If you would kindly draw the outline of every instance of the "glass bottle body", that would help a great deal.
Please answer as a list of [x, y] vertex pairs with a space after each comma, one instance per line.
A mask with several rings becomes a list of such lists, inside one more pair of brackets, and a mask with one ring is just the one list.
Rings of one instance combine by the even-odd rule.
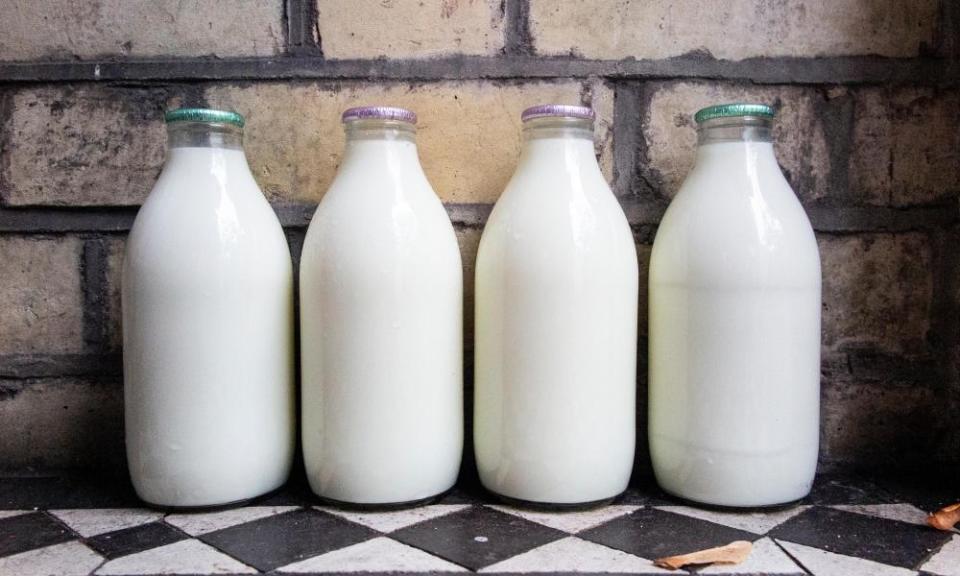
[[481, 481], [488, 490], [508, 498], [547, 505], [582, 505], [610, 499], [626, 489], [633, 464], [635, 441], [635, 399], [638, 268], [636, 250], [626, 218], [601, 173], [594, 152], [591, 122], [583, 119], [549, 117], [525, 122], [525, 141], [517, 169], [488, 220], [480, 243], [476, 271], [475, 401], [474, 442]]
[[781, 504], [802, 498], [809, 492], [815, 473], [819, 442], [819, 381], [821, 274], [817, 244], [807, 216], [781, 172], [773, 151], [768, 118], [717, 118], [701, 123], [696, 164], [660, 222], [651, 257], [649, 284], [649, 442], [656, 479], [666, 491], [689, 500], [715, 505], [751, 507]]
[[168, 125], [170, 147], [163, 171], [136, 219], [127, 243], [122, 276], [126, 442], [131, 478], [139, 496], [152, 504], [175, 507], [216, 506], [255, 497], [283, 485], [290, 471], [295, 441], [293, 315], [293, 277], [289, 250], [280, 224], [250, 173], [242, 147], [242, 131], [234, 126], [196, 122], [180, 122]]
[[312, 490], [326, 499], [354, 504], [381, 505], [416, 502], [436, 496], [454, 486], [459, 469], [463, 446], [462, 365], [462, 270], [456, 234], [441, 203], [428, 182], [419, 162], [412, 124], [397, 121], [369, 119], [347, 122], [347, 146], [340, 170], [318, 208], [307, 232], [301, 262], [302, 435], [306, 469]]

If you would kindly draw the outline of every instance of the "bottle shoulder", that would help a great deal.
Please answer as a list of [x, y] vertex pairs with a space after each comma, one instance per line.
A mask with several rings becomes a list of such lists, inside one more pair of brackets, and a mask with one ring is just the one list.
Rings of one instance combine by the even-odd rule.
[[528, 228], [532, 231], [548, 232], [551, 227], [568, 228], [578, 226], [601, 226], [618, 230], [629, 230], [629, 225], [622, 208], [599, 169], [569, 172], [561, 170], [548, 170], [540, 166], [521, 166], [512, 176], [495, 203], [487, 222], [487, 227]]
[[670, 203], [661, 221], [660, 229], [682, 228], [688, 226], [697, 226], [691, 233], [742, 233], [758, 235], [806, 234], [813, 231], [805, 210], [791, 187], [779, 170], [764, 177], [742, 172], [723, 172], [695, 169], [684, 182]]
[[410, 187], [380, 186], [366, 187], [355, 181], [334, 183], [321, 200], [308, 226], [303, 247], [302, 266], [308, 267], [321, 260], [342, 260], [338, 268], [375, 261], [404, 260], [415, 266], [422, 260], [438, 259], [445, 262], [460, 262], [460, 252], [454, 227], [442, 203], [425, 178], [414, 182], [418, 188], [414, 194]]
[[589, 268], [595, 265], [600, 269], [609, 263], [629, 276], [636, 276], [638, 263], [633, 234], [622, 208], [604, 181], [594, 185], [593, 191], [586, 191], [583, 187], [564, 185], [552, 189], [544, 186], [526, 187], [522, 179], [510, 184], [495, 205], [485, 225], [478, 250], [478, 267], [486, 266], [488, 262], [514, 262], [528, 271], [569, 268], [581, 264]]
[[760, 199], [756, 197], [724, 198], [707, 190], [681, 189], [668, 208], [660, 222], [651, 253], [651, 282], [678, 282], [734, 285], [776, 283], [791, 285], [819, 284], [821, 272], [818, 244], [812, 227], [803, 207], [785, 184], [779, 191], [777, 200], [771, 200], [770, 194]]
[[225, 178], [208, 178], [203, 174], [185, 174], [165, 168], [153, 189], [138, 212], [127, 241], [127, 255], [135, 255], [140, 266], [162, 265], [166, 262], [180, 262], [172, 265], [185, 265], [192, 263], [201, 268], [213, 261], [220, 263], [234, 262], [241, 266], [244, 258], [256, 261], [275, 259], [289, 261], [289, 250], [282, 227], [277, 216], [248, 171], [238, 171]]

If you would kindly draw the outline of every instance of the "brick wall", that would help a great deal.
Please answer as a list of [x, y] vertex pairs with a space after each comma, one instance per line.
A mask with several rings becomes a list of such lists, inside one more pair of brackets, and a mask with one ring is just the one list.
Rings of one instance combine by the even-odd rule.
[[[591, 104], [598, 112], [597, 155], [633, 227], [644, 275], [658, 221], [691, 164], [696, 139], [690, 114], [705, 104], [737, 99], [771, 102], [780, 110], [775, 140], [779, 159], [817, 229], [824, 269], [822, 462], [828, 468], [907, 466], [930, 460], [945, 464], [960, 462], [960, 257], [958, 202], [960, 191], [960, 8], [950, 0], [720, 0], [569, 1], [555, 0], [239, 0], [33, 1], [0, 5], [0, 470], [17, 471], [83, 466], [123, 471], [118, 273], [124, 238], [164, 159], [163, 110], [174, 105], [207, 105], [237, 109], [248, 117], [247, 151], [254, 173], [281, 218], [296, 257], [312, 210], [336, 171], [344, 141], [337, 116], [347, 106], [380, 102], [412, 107], [420, 114], [419, 143], [423, 165], [456, 226], [463, 254], [467, 292], [467, 351], [471, 348], [473, 263], [484, 220], [515, 165], [519, 144], [519, 112], [528, 105], [550, 101]], [[644, 423], [646, 303], [641, 295], [640, 420]], [[644, 429], [641, 425], [638, 471], [648, 471]]]

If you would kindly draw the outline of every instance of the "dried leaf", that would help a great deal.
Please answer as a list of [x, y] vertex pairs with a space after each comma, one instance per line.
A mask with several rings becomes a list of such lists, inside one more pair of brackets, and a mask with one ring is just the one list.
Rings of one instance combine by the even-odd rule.
[[724, 546], [703, 550], [681, 555], [657, 559], [653, 562], [656, 566], [673, 570], [692, 564], [739, 564], [746, 560], [752, 551], [752, 543], [747, 541], [736, 541]]
[[946, 507], [932, 514], [927, 517], [927, 524], [936, 529], [946, 531], [950, 531], [960, 520], [960, 502]]

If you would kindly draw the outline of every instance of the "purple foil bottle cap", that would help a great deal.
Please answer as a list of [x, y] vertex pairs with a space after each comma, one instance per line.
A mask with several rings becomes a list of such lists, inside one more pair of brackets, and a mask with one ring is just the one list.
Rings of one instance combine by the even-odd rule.
[[532, 106], [523, 111], [521, 115], [521, 121], [526, 121], [537, 118], [550, 117], [571, 117], [591, 120], [595, 120], [595, 113], [591, 108], [582, 106], [551, 104]]
[[412, 111], [404, 108], [384, 106], [365, 106], [350, 108], [344, 111], [341, 118], [342, 122], [346, 122], [369, 119], [402, 121], [407, 123], [416, 124], [417, 120], [416, 114]]

